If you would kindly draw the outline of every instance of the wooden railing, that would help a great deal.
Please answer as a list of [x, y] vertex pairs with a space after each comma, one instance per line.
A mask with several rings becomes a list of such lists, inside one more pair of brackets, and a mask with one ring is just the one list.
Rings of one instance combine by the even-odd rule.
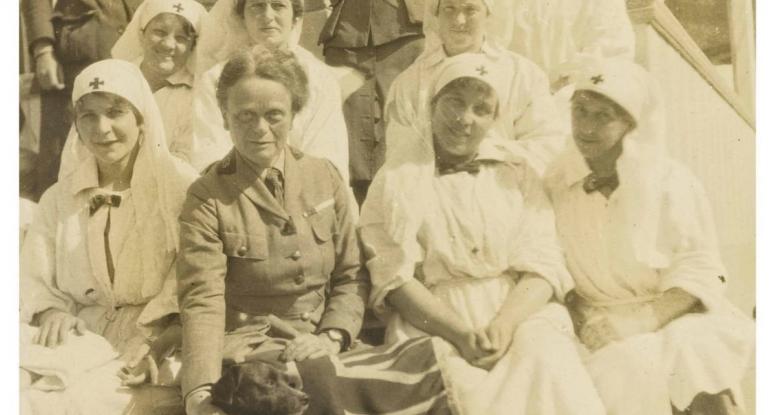
[[[631, 19], [634, 24], [649, 24], [709, 83], [750, 126], [755, 129], [754, 98], [754, 54], [753, 29], [740, 25], [730, 29], [731, 33], [733, 56], [733, 62], [736, 76], [733, 83], [723, 77], [662, 0], [627, 0], [627, 8]], [[732, 5], [734, 0], [729, 0], [731, 5], [731, 15], [735, 17], [736, 9]]]

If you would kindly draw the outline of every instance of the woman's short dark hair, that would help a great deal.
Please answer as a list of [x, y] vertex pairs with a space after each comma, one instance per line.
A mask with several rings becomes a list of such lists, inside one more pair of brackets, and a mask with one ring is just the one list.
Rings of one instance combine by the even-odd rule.
[[[442, 87], [431, 100], [431, 107], [435, 106], [436, 102], [444, 95], [456, 90], [472, 90], [480, 93], [485, 97], [489, 97], [496, 96], [496, 93], [493, 87], [487, 83], [479, 79], [471, 77], [464, 77], [466, 76], [454, 79]], [[500, 104], [498, 101], [494, 114], [495, 118], [498, 116]]]
[[[295, 21], [303, 16], [304, 10], [303, 0], [290, 0], [292, 8], [293, 14], [293, 20]], [[244, 15], [245, 4], [246, 0], [237, 0], [235, 5], [235, 9], [238, 16], [243, 17]]]
[[220, 109], [225, 110], [226, 108], [229, 89], [241, 79], [252, 76], [277, 82], [283, 85], [291, 95], [291, 106], [294, 114], [298, 113], [307, 103], [309, 92], [307, 75], [295, 57], [291, 52], [280, 50], [270, 50], [266, 48], [257, 47], [251, 51], [241, 52], [233, 56], [224, 66], [217, 85], [216, 96]]

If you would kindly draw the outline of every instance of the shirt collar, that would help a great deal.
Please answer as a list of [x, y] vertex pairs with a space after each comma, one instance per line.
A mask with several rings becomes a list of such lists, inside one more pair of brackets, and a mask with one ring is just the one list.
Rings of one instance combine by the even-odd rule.
[[[439, 46], [425, 56], [424, 61], [425, 65], [429, 67], [435, 66], [444, 61], [448, 56], [445, 51], [443, 45]], [[504, 55], [504, 50], [492, 42], [485, 39], [481, 46], [480, 52], [494, 60], [498, 59]]]
[[[246, 169], [249, 173], [249, 174], [254, 176], [260, 180], [264, 181], [267, 174], [267, 168], [265, 168], [258, 170], [256, 166], [251, 162], [247, 160], [237, 151], [234, 152], [241, 158], [243, 162], [242, 164], [247, 165]], [[284, 176], [286, 153], [285, 146], [280, 152], [277, 158], [273, 162], [270, 167], [276, 169]]]
[[178, 86], [183, 85], [192, 88], [193, 84], [194, 78], [192, 74], [186, 66], [184, 67], [167, 78], [166, 79], [167, 84], [171, 86]]

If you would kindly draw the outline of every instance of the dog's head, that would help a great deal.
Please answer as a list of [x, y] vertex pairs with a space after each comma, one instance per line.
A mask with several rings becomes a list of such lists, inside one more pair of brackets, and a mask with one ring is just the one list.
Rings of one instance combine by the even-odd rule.
[[289, 374], [275, 365], [262, 361], [250, 361], [226, 367], [222, 376], [212, 389], [212, 397], [213, 403], [231, 415], [300, 415], [306, 410], [309, 403], [309, 398], [302, 390], [301, 380], [298, 376]]

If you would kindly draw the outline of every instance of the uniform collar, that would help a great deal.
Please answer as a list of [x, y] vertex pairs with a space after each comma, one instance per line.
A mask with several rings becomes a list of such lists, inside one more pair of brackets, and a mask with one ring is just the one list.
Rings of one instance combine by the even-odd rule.
[[76, 170], [72, 173], [70, 185], [71, 194], [75, 195], [86, 189], [95, 188], [99, 188], [98, 170], [95, 158], [90, 156], [82, 160]]
[[582, 183], [584, 179], [592, 173], [591, 169], [583, 156], [575, 149], [565, 154], [563, 168], [564, 180], [566, 187], [571, 187], [579, 183]]
[[[275, 215], [289, 221], [288, 212], [275, 200], [262, 179], [262, 177], [266, 169], [257, 172], [253, 164], [247, 161], [237, 150], [233, 149], [233, 157], [229, 163], [235, 163], [236, 175], [239, 190], [255, 204], [270, 212]], [[282, 166], [278, 169], [284, 174], [285, 185], [287, 193], [292, 177], [287, 177], [292, 175], [291, 169], [284, 169], [284, 165], [291, 164], [286, 161], [292, 156], [286, 156], [286, 146], [277, 160], [272, 164], [275, 166]]]
[[[442, 45], [426, 55], [423, 61], [427, 67], [432, 67], [437, 65], [449, 57], [446, 53], [444, 47]], [[482, 44], [479, 52], [494, 60], [498, 59], [504, 55], [504, 50], [489, 40], [485, 40]]]
[[[236, 151], [240, 164], [245, 165], [244, 172], [249, 177], [253, 179], [258, 179], [264, 181], [267, 174], [268, 168], [264, 168], [260, 169], [251, 162], [247, 160], [239, 153]], [[280, 151], [278, 156], [269, 167], [278, 170], [283, 177], [285, 172], [286, 149], [285, 148]]]
[[183, 85], [192, 88], [193, 86], [194, 76], [185, 65], [184, 67], [167, 78], [166, 77], [166, 82], [171, 86], [179, 86]]

